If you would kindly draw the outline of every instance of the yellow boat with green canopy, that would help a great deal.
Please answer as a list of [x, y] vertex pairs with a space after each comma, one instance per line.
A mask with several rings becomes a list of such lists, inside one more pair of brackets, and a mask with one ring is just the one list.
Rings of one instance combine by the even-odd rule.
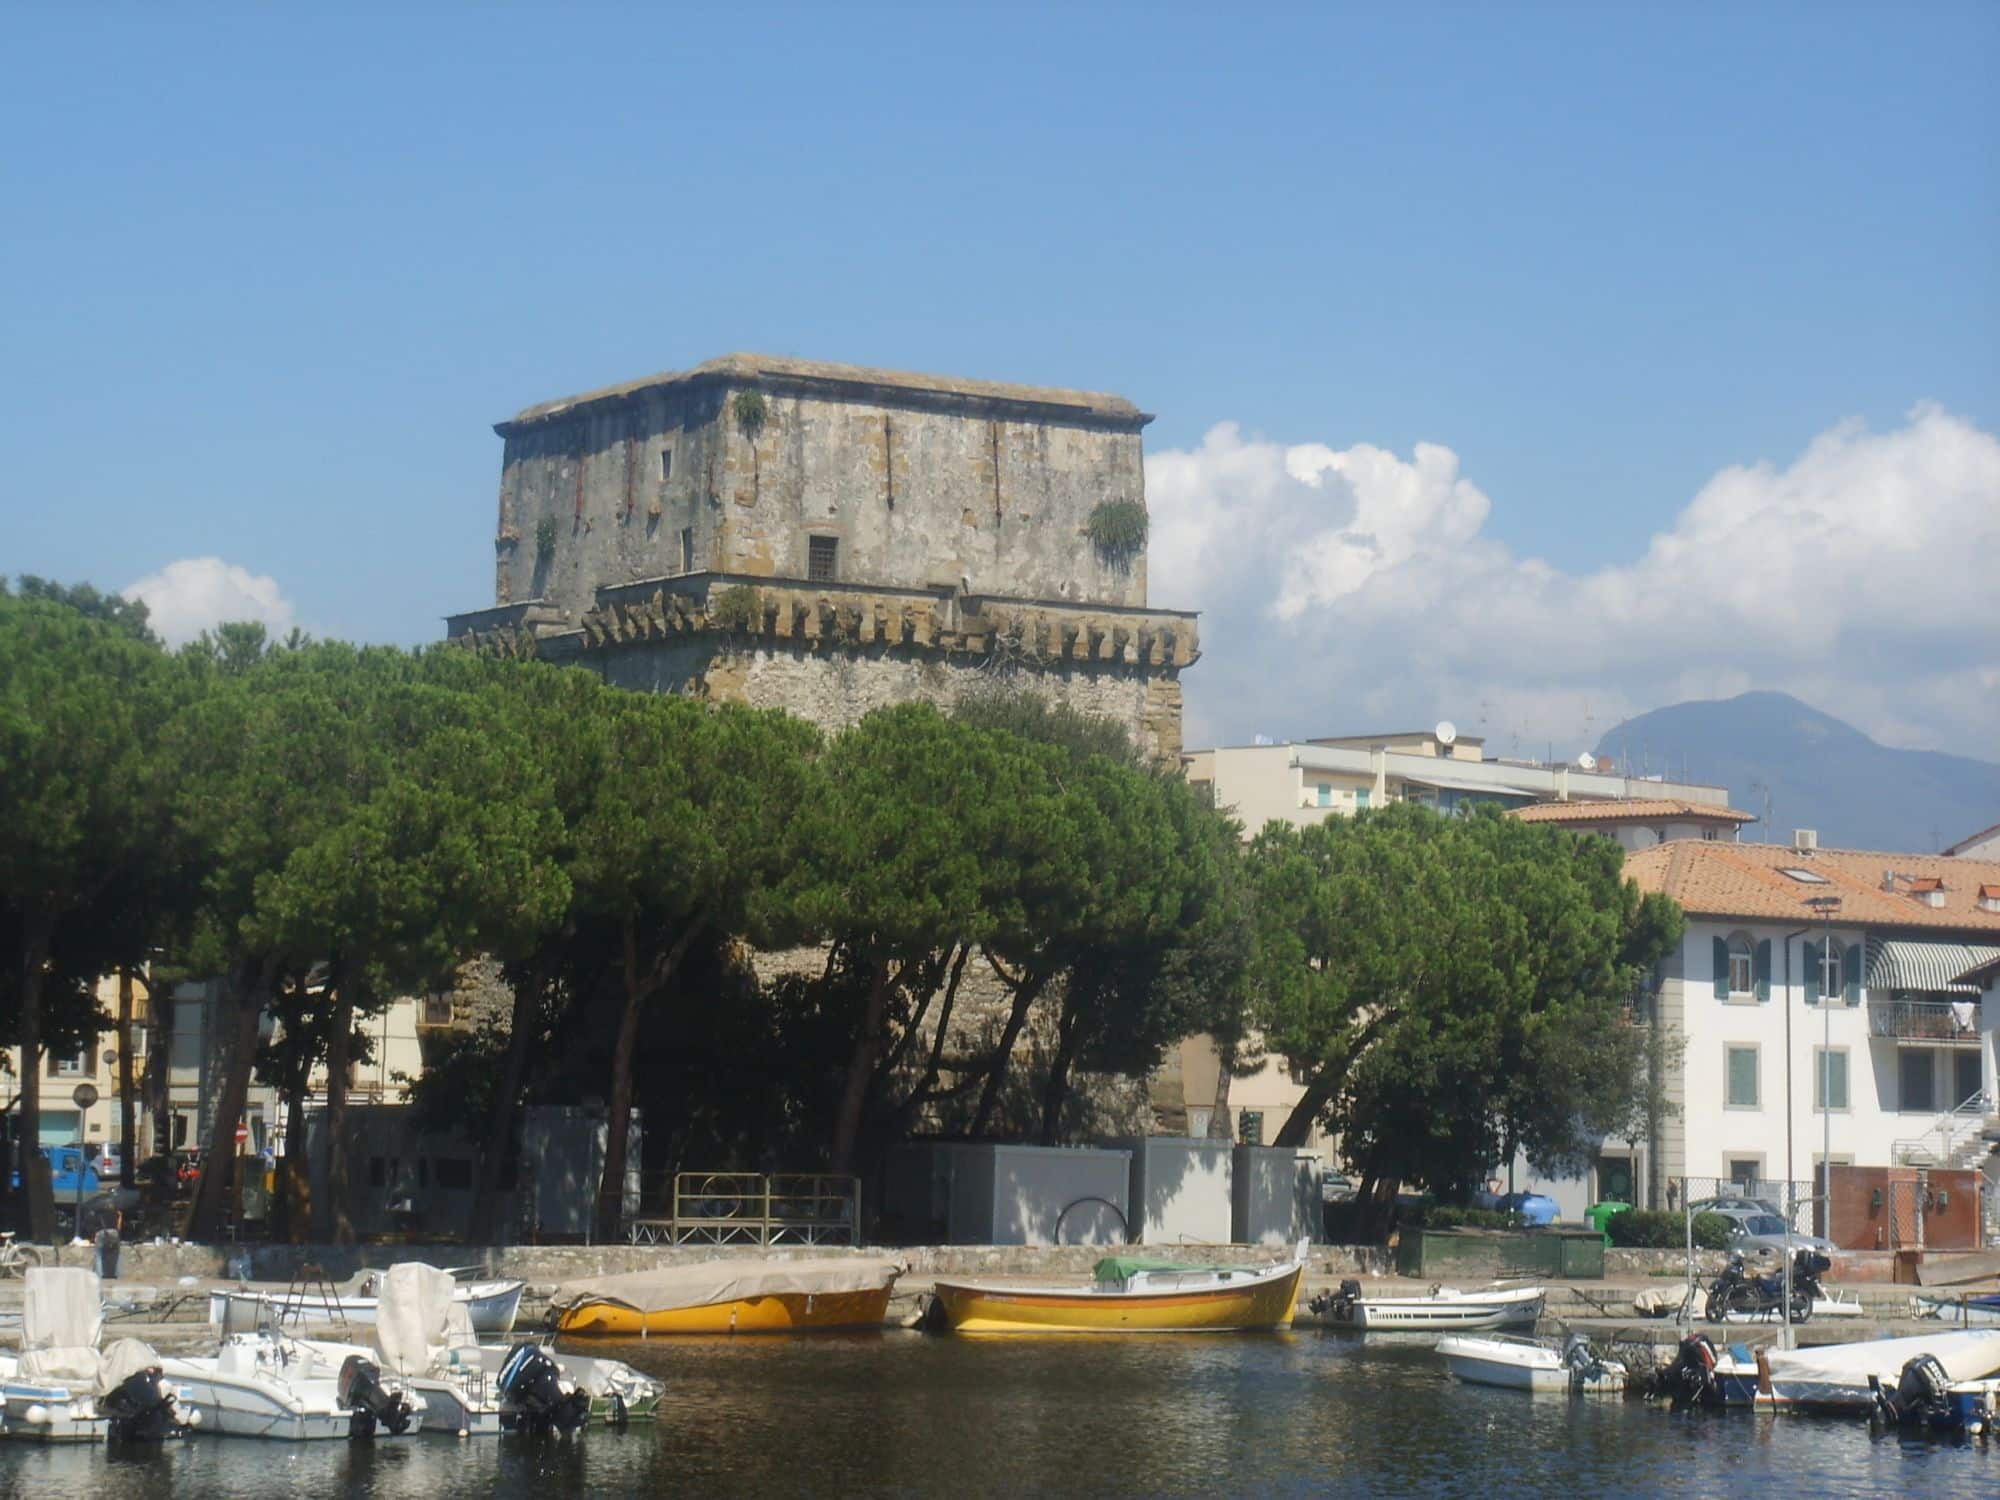
[[1094, 1281], [1085, 1287], [1055, 1288], [1016, 1283], [937, 1281], [935, 1289], [940, 1315], [952, 1331], [967, 1333], [1088, 1333], [1199, 1332], [1273, 1330], [1291, 1327], [1306, 1261], [1307, 1243], [1301, 1240], [1290, 1260], [1267, 1266], [1191, 1265], [1140, 1256], [1106, 1256], [1097, 1263]]

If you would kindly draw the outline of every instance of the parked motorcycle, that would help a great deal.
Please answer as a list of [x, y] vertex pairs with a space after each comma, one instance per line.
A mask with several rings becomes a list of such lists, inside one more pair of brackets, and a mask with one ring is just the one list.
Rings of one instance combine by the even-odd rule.
[[[1747, 1273], [1741, 1253], [1732, 1253], [1725, 1268], [1708, 1290], [1704, 1313], [1709, 1322], [1721, 1322], [1731, 1313], [1765, 1314], [1785, 1306], [1783, 1269], [1759, 1275]], [[1802, 1248], [1794, 1254], [1792, 1272], [1791, 1323], [1808, 1322], [1815, 1299], [1825, 1296], [1819, 1277], [1832, 1263], [1826, 1255]]]

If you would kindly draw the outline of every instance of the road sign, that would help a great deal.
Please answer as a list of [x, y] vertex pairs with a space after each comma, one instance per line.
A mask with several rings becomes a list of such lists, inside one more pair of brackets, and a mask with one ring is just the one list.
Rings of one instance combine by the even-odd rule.
[[75, 1086], [72, 1096], [73, 1101], [79, 1109], [88, 1109], [99, 1100], [99, 1092], [95, 1086], [87, 1082]]
[[249, 1135], [246, 1122], [239, 1121], [235, 1133], [235, 1142], [239, 1148], [247, 1144]]

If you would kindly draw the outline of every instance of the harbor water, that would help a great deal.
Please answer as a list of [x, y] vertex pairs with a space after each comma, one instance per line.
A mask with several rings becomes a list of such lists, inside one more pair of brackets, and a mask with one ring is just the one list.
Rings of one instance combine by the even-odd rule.
[[1174, 1336], [1123, 1339], [943, 1338], [915, 1334], [679, 1340], [593, 1346], [666, 1379], [661, 1422], [567, 1440], [414, 1438], [295, 1445], [204, 1436], [148, 1454], [108, 1454], [102, 1446], [54, 1449], [0, 1441], [0, 1495], [105, 1500], [139, 1497], [295, 1494], [429, 1500], [463, 1496], [578, 1497], [677, 1493], [778, 1495], [1491, 1496], [1520, 1494], [1811, 1497], [1907, 1494], [1934, 1500], [2000, 1494], [2000, 1439], [1963, 1443], [1871, 1436], [1865, 1423], [1738, 1413], [1675, 1414], [1643, 1403], [1538, 1397], [1449, 1383], [1427, 1340], [1303, 1331], [1266, 1337]]

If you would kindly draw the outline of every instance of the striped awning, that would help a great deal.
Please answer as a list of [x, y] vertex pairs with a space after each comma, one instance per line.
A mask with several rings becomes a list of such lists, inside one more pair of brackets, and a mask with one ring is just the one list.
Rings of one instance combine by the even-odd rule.
[[1925, 992], [1943, 992], [1978, 995], [1982, 990], [1976, 985], [1959, 981], [1961, 975], [2000, 958], [2000, 947], [1943, 942], [1868, 938], [1866, 945], [1867, 987]]

